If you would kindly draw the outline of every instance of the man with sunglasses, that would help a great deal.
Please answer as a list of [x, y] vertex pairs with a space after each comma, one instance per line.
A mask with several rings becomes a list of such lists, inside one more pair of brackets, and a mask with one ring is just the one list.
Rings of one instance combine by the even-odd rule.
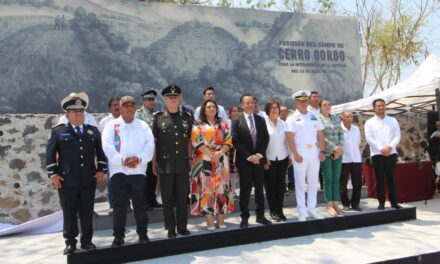
[[[154, 111], [156, 103], [155, 98], [156, 100], [157, 92], [152, 89], [141, 94], [142, 107], [137, 110], [135, 117], [145, 122], [152, 128], [153, 123]], [[157, 176], [153, 174], [152, 167], [152, 162], [149, 162], [146, 173], [146, 181], [145, 191], [148, 209], [151, 210], [154, 208], [159, 208], [163, 206], [157, 200], [156, 196]]]

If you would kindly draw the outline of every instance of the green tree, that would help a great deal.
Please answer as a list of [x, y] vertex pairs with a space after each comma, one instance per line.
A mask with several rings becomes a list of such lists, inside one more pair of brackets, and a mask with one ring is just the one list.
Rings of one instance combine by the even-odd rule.
[[389, 7], [384, 9], [384, 4], [377, 1], [357, 0], [357, 15], [359, 19], [362, 41], [362, 87], [364, 91], [368, 87], [372, 87], [370, 94], [375, 93], [378, 89], [383, 90], [397, 84], [401, 77], [402, 67], [411, 63], [418, 64], [419, 58], [427, 55], [426, 40], [421, 36], [421, 32], [429, 16], [438, 9], [438, 1], [433, 0], [419, 1], [412, 1], [411, 5], [405, 1], [404, 5], [401, 0], [391, 0]]

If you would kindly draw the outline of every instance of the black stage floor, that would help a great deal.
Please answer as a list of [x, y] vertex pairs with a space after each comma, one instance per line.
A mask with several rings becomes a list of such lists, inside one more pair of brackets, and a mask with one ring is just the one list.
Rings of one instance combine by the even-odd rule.
[[288, 222], [277, 223], [270, 226], [252, 225], [248, 228], [244, 229], [240, 229], [236, 226], [230, 227], [224, 231], [208, 232], [194, 232], [189, 236], [185, 237], [179, 236], [174, 239], [156, 238], [147, 244], [126, 244], [119, 248], [104, 247], [93, 251], [79, 251], [67, 257], [68, 263], [123, 263], [131, 261], [136, 261], [186, 253], [252, 243], [310, 235], [377, 225], [409, 220], [416, 219], [416, 207], [405, 206], [404, 208], [397, 210], [388, 208], [383, 211], [370, 208], [359, 213], [351, 214], [341, 217], [326, 218], [322, 220], [309, 220], [305, 222], [299, 222], [294, 219], [288, 219]]

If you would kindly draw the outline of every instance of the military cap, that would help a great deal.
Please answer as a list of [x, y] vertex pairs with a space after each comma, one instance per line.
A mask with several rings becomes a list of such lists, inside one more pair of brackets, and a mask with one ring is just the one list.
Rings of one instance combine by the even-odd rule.
[[311, 93], [309, 92], [311, 91], [305, 90], [299, 90], [301, 91], [294, 92], [292, 96], [293, 99], [302, 101], [306, 101], [308, 100]]
[[120, 99], [119, 104], [121, 106], [128, 103], [136, 104], [134, 97], [130, 96], [124, 96]]
[[79, 92], [81, 93], [72, 93], [70, 94], [61, 101], [61, 105], [63, 110], [66, 111], [70, 109], [86, 109], [88, 105], [89, 99], [87, 94], [83, 92]]
[[167, 96], [177, 96], [181, 94], [181, 88], [176, 85], [170, 85], [166, 87], [162, 90], [162, 96], [166, 97]]
[[157, 96], [157, 92], [155, 90], [151, 89], [152, 90], [149, 90], [145, 92], [142, 95], [141, 93], [141, 98], [144, 99], [149, 99], [153, 98], [153, 99]]

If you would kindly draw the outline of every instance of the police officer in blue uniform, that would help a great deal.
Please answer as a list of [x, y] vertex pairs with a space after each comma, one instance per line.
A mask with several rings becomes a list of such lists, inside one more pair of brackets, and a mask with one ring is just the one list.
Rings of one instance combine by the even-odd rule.
[[[81, 239], [80, 237], [81, 248], [85, 250], [92, 250], [97, 248], [92, 242], [93, 231], [92, 224], [95, 192], [96, 184], [104, 182], [104, 173], [107, 167], [105, 155], [102, 149], [100, 133], [96, 127], [84, 123], [85, 118], [84, 111], [88, 104], [87, 95], [84, 93], [74, 93], [63, 99], [61, 103], [62, 107], [66, 113], [68, 124], [61, 124], [52, 128], [51, 133], [46, 150], [46, 160], [48, 175], [52, 182], [52, 184], [58, 191], [59, 197], [64, 219], [63, 228], [63, 236], [65, 239], [66, 248], [63, 250], [65, 255], [74, 253], [76, 249], [78, 230], [78, 223], [77, 216], [79, 216], [81, 227]], [[95, 162], [95, 156], [97, 159], [97, 165]]]
[[[185, 236], [191, 234], [187, 229], [188, 208], [189, 182], [190, 163], [192, 151], [191, 139], [190, 141], [193, 120], [191, 113], [179, 111], [181, 89], [176, 85], [170, 85], [163, 89], [162, 94], [164, 98], [165, 110], [155, 113], [152, 130], [156, 140], [156, 149], [155, 154], [156, 160], [153, 159], [153, 173], [159, 174], [161, 191], [162, 196], [165, 227], [168, 231], [168, 238], [172, 238], [176, 237], [176, 226], [178, 233]], [[176, 207], [176, 218], [174, 214], [174, 207]]]

